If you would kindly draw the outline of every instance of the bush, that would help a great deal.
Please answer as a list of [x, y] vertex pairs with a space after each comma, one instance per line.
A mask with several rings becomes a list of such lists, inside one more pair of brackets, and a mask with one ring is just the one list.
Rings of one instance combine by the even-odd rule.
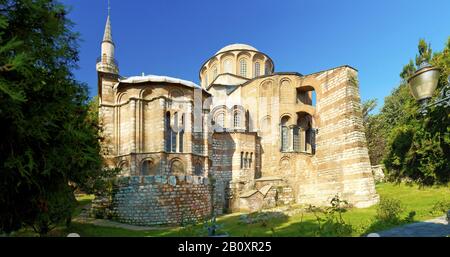
[[433, 207], [430, 213], [436, 213], [443, 214], [447, 213], [450, 209], [450, 199], [446, 200], [444, 200], [436, 202]]
[[404, 210], [404, 209], [400, 200], [392, 198], [381, 198], [379, 204], [377, 208], [377, 214], [376, 218], [380, 221], [391, 223], [396, 224], [394, 223], [399, 223], [400, 219], [400, 215]]

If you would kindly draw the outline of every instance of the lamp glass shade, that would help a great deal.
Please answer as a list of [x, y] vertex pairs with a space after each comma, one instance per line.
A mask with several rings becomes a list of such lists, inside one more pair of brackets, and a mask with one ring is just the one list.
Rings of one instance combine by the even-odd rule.
[[419, 70], [412, 76], [408, 79], [408, 83], [412, 94], [416, 100], [423, 100], [429, 98], [431, 98], [437, 86], [438, 81], [440, 73], [439, 68], [430, 67], [426, 67]]

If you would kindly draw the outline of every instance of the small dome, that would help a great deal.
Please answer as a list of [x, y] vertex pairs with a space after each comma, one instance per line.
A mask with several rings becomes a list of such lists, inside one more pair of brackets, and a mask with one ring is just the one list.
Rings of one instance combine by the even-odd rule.
[[241, 44], [235, 43], [237, 44], [231, 44], [224, 47], [217, 52], [216, 55], [222, 52], [224, 52], [232, 50], [249, 50], [258, 51], [257, 49], [249, 45], [245, 44]]

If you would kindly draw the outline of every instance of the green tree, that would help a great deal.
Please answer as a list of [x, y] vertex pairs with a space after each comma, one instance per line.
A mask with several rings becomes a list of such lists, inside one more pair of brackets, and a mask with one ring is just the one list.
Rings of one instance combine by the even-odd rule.
[[383, 125], [380, 114], [370, 114], [376, 108], [377, 104], [377, 99], [368, 99], [362, 103], [363, 126], [365, 127], [365, 131], [369, 153], [370, 161], [372, 165], [377, 165], [381, 163], [385, 146], [385, 141], [384, 136], [382, 133], [383, 129]]
[[[435, 106], [430, 108], [426, 117], [418, 113], [419, 106], [416, 100], [411, 96], [406, 80], [417, 69], [411, 61], [403, 69], [400, 75], [403, 80], [402, 84], [386, 99], [381, 114], [386, 125], [384, 129], [387, 136], [386, 152], [384, 163], [391, 177], [395, 179], [401, 179], [407, 177], [425, 185], [429, 185], [437, 183], [448, 183], [450, 179], [450, 109]], [[419, 54], [416, 58], [416, 65], [420, 65], [421, 61], [426, 61], [441, 69], [440, 79], [434, 97], [436, 97], [441, 89], [448, 84], [447, 78], [450, 73], [450, 36], [442, 53], [433, 54], [429, 45], [422, 38], [418, 45]]]
[[0, 142], [0, 232], [9, 232], [20, 229], [24, 224], [32, 227], [41, 234], [46, 234], [53, 225], [70, 219], [75, 204], [74, 191], [76, 187], [89, 187], [89, 181], [94, 181], [102, 176], [100, 149], [97, 120], [88, 115], [88, 101], [86, 85], [76, 81], [71, 71], [75, 68], [78, 60], [77, 41], [78, 35], [71, 31], [72, 23], [67, 19], [65, 7], [55, 0], [0, 0], [0, 129], [1, 133]]

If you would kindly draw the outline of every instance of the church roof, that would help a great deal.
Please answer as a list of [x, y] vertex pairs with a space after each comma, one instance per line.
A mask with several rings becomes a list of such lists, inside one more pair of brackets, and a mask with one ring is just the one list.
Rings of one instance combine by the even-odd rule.
[[123, 78], [119, 79], [119, 83], [128, 83], [132, 84], [134, 83], [155, 82], [162, 82], [178, 84], [193, 88], [198, 88], [202, 89], [201, 87], [193, 82], [176, 78], [167, 76], [149, 75], [146, 75], [142, 76], [132, 76], [127, 78]]
[[254, 47], [246, 44], [234, 43], [236, 44], [231, 44], [224, 47], [217, 52], [216, 51], [216, 55], [222, 52], [224, 52], [234, 50], [246, 50], [259, 51]]

